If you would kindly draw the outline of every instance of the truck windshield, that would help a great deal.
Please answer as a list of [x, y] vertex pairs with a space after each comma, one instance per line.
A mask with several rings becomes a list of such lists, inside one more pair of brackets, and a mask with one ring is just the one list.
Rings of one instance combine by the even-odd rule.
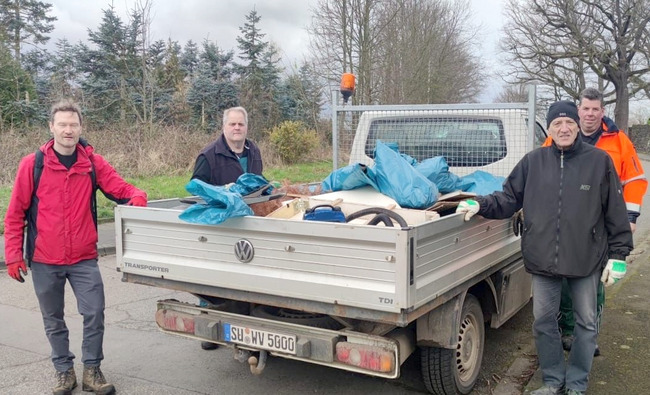
[[377, 140], [387, 143], [396, 143], [400, 153], [409, 155], [419, 161], [438, 156], [444, 156], [448, 165], [457, 167], [484, 166], [502, 159], [506, 156], [507, 152], [503, 125], [500, 119], [444, 117], [414, 117], [412, 118], [386, 119], [374, 120], [371, 124], [365, 150], [366, 154], [374, 159], [374, 151]]

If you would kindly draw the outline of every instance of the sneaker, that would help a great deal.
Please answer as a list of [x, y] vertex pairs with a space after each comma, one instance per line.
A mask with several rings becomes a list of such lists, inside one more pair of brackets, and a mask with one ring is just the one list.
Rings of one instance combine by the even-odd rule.
[[584, 393], [584, 392], [572, 389], [568, 389], [565, 393], [565, 395], [583, 395]]
[[212, 350], [217, 349], [219, 345], [215, 343], [209, 342], [201, 342], [201, 348], [204, 350]]
[[92, 392], [102, 395], [107, 395], [115, 393], [115, 387], [111, 384], [107, 383], [101, 370], [99, 366], [85, 366], [83, 374], [83, 382], [82, 387], [83, 391]]
[[53, 395], [71, 395], [73, 389], [77, 387], [77, 383], [76, 376], [74, 368], [70, 367], [67, 371], [62, 372], [56, 371], [57, 386], [53, 388]]
[[530, 395], [557, 395], [564, 394], [564, 392], [563, 388], [544, 385], [544, 386], [538, 389], [531, 392]]
[[596, 345], [596, 347], [594, 351], [594, 356], [596, 357], [601, 355], [601, 353], [600, 349], [598, 345]]

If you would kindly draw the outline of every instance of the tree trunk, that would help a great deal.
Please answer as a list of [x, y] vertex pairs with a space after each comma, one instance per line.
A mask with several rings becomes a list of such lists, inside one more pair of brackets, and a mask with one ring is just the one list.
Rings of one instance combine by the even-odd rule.
[[629, 97], [628, 82], [626, 78], [623, 78], [623, 81], [619, 84], [615, 86], [616, 90], [616, 103], [614, 111], [614, 115], [615, 121], [620, 130], [622, 130], [627, 133], [628, 128], [629, 112]]

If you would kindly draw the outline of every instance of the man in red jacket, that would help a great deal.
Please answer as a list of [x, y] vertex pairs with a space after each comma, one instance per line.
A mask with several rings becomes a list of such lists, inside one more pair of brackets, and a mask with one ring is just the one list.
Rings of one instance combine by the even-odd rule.
[[[84, 365], [83, 378], [83, 390], [103, 394], [115, 393], [114, 386], [106, 382], [100, 367], [103, 356], [104, 312], [105, 303], [103, 283], [98, 264], [95, 195], [97, 187], [110, 199], [122, 204], [146, 206], [147, 194], [127, 183], [103, 157], [95, 153], [92, 147], [80, 139], [82, 128], [82, 117], [80, 107], [69, 99], [55, 103], [51, 110], [49, 126], [53, 138], [41, 147], [38, 154], [32, 153], [24, 157], [20, 162], [5, 219], [5, 256], [8, 274], [17, 281], [24, 282], [23, 275], [27, 274], [27, 263], [31, 268], [34, 287], [43, 317], [45, 332], [51, 346], [52, 361], [56, 371], [57, 385], [52, 389], [55, 395], [71, 394], [77, 383], [73, 361], [75, 356], [69, 349], [68, 329], [64, 319], [64, 291], [67, 279], [76, 297], [79, 312], [83, 317], [82, 361]], [[23, 250], [25, 221], [27, 224], [27, 241]]]

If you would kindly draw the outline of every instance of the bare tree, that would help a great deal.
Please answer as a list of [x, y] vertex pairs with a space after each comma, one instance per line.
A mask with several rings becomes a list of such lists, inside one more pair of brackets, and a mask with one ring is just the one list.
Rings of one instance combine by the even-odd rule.
[[382, 32], [378, 72], [382, 88], [379, 98], [382, 103], [447, 103], [473, 101], [484, 85], [485, 75], [481, 68], [477, 57], [472, 54], [475, 41], [475, 31], [469, 22], [469, 2], [435, 2], [424, 0], [406, 0], [393, 3], [389, 12], [384, 13], [382, 22], [385, 27]]
[[619, 127], [627, 129], [630, 98], [640, 92], [650, 93], [650, 79], [647, 74], [650, 69], [650, 31], [647, 26], [650, 21], [650, 0], [618, 0], [608, 1], [586, 0], [530, 0], [524, 1], [510, 0], [506, 9], [508, 22], [504, 29], [504, 38], [501, 44], [503, 50], [508, 54], [510, 62], [516, 64], [506, 78], [515, 83], [536, 82], [552, 86], [558, 98], [566, 94], [576, 99], [583, 88], [596, 85], [615, 103], [614, 116]]
[[369, 103], [373, 101], [374, 91], [377, 85], [373, 80], [373, 71], [378, 66], [376, 55], [376, 47], [379, 42], [381, 28], [377, 22], [378, 16], [387, 1], [377, 0], [320, 0], [313, 11], [314, 21], [310, 29], [311, 37], [311, 50], [316, 60], [317, 67], [321, 68], [325, 76], [332, 81], [337, 81], [342, 73], [347, 72], [356, 74], [358, 82], [358, 89], [353, 99], [354, 103]]
[[528, 86], [521, 84], [512, 84], [505, 87], [496, 97], [495, 102], [500, 103], [509, 103], [526, 102], [528, 99]]
[[468, 101], [473, 99], [483, 86], [484, 76], [473, 53], [474, 33], [469, 22], [469, 7], [466, 1], [394, 0], [320, 0], [313, 11], [314, 19], [310, 30], [312, 53], [326, 76], [332, 81], [336, 81], [344, 71], [357, 75], [357, 91], [352, 102], [367, 104], [378, 102], [385, 103], [431, 103]]

